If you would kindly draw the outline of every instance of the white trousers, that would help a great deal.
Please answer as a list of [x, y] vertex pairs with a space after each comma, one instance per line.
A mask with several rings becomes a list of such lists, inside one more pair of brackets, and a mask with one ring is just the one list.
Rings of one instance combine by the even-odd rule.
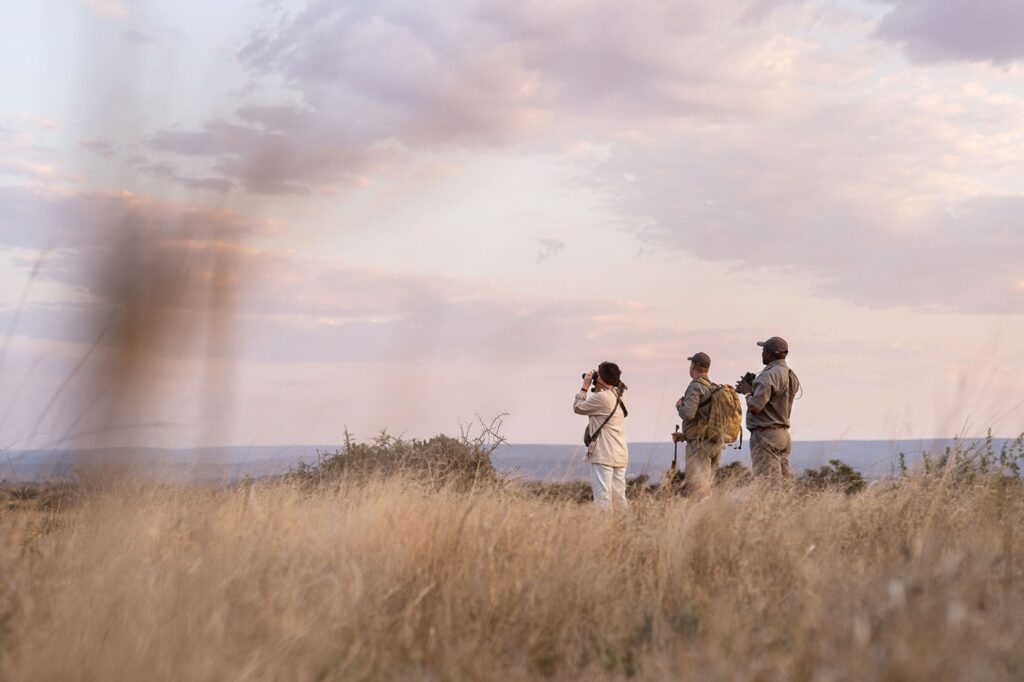
[[625, 508], [627, 504], [625, 493], [626, 488], [625, 467], [614, 467], [604, 464], [592, 463], [592, 486], [594, 501], [597, 507], [604, 509], [610, 509], [614, 503]]

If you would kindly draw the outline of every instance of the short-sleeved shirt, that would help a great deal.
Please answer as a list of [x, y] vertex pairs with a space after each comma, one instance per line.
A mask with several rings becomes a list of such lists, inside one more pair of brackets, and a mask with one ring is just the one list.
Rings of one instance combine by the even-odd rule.
[[[769, 427], [790, 427], [790, 419], [793, 401], [800, 387], [800, 382], [796, 375], [788, 366], [784, 358], [770, 362], [753, 381], [753, 389], [746, 399], [748, 409], [746, 418], [747, 428], [751, 430]], [[763, 410], [755, 415], [751, 408]]]
[[698, 422], [710, 419], [710, 401], [701, 407], [700, 404], [710, 397], [712, 390], [712, 384], [706, 377], [702, 376], [691, 381], [683, 395], [682, 403], [677, 409], [679, 415], [682, 420], [682, 428], [683, 438], [687, 441], [694, 441], [698, 438], [697, 430]]

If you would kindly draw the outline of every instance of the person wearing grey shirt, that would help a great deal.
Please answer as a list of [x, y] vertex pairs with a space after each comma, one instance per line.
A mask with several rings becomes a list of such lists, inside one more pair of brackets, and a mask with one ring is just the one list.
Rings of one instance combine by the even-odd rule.
[[800, 382], [796, 374], [788, 367], [787, 360], [789, 349], [788, 343], [780, 337], [772, 337], [766, 341], [756, 343], [762, 348], [762, 361], [766, 367], [750, 382], [743, 378], [736, 386], [737, 392], [746, 395], [747, 411], [747, 427], [751, 433], [750, 444], [752, 469], [755, 476], [781, 480], [790, 479], [789, 456], [791, 452], [790, 419], [794, 399], [800, 388]]
[[683, 396], [676, 403], [677, 412], [682, 420], [682, 431], [671, 435], [675, 442], [685, 441], [685, 482], [682, 494], [699, 499], [707, 496], [710, 492], [724, 446], [719, 438], [712, 438], [700, 433], [699, 425], [702, 421], [705, 425], [710, 418], [710, 400], [714, 386], [708, 378], [711, 360], [707, 353], [699, 352], [688, 358], [691, 363], [689, 373], [691, 380]]

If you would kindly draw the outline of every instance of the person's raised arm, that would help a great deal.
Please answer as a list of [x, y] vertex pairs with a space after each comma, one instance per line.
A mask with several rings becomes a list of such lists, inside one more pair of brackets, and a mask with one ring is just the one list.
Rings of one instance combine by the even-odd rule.
[[582, 391], [575, 396], [573, 409], [576, 414], [585, 415], [603, 414], [607, 412], [607, 406], [601, 392], [595, 392], [588, 394]]
[[754, 414], [761, 414], [772, 395], [772, 388], [769, 382], [769, 378], [763, 374], [755, 379], [753, 383], [752, 392], [746, 398], [748, 411]]
[[583, 377], [583, 382], [582, 387], [576, 395], [574, 399], [574, 412], [577, 414], [588, 415], [597, 413], [599, 408], [602, 404], [597, 392], [592, 393], [588, 395], [588, 391], [594, 379], [594, 372], [587, 372]]

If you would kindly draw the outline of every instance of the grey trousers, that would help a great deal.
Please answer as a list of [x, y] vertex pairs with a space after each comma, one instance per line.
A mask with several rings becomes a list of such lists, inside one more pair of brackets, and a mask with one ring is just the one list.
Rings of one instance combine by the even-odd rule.
[[781, 480], [785, 480], [791, 477], [789, 462], [792, 441], [788, 429], [753, 430], [750, 440], [751, 461], [754, 475], [758, 477], [765, 477]]

